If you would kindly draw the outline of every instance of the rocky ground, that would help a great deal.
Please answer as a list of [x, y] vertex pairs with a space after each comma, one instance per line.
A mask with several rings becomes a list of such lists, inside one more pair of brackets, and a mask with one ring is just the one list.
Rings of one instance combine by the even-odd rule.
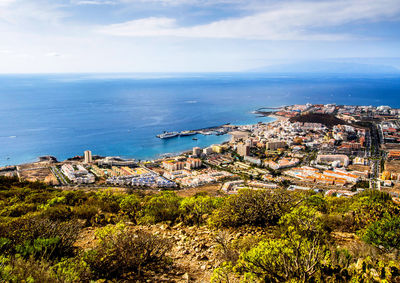
[[[231, 243], [235, 240], [250, 236], [259, 236], [268, 237], [275, 233], [280, 233], [277, 231], [252, 227], [243, 227], [239, 229], [228, 229], [215, 231], [206, 226], [199, 227], [195, 226], [186, 227], [181, 224], [170, 226], [166, 224], [157, 224], [155, 225], [132, 225], [127, 227], [135, 231], [144, 231], [169, 239], [172, 243], [171, 251], [166, 254], [171, 259], [171, 264], [158, 272], [150, 272], [145, 274], [146, 282], [210, 282], [213, 271], [216, 268], [222, 263], [223, 259], [222, 255], [221, 236], [226, 243]], [[353, 250], [354, 246], [360, 247], [362, 243], [354, 233], [334, 232], [331, 235], [337, 245]], [[97, 240], [95, 236], [95, 228], [90, 227], [83, 230], [78, 239], [76, 246], [86, 250], [95, 247]], [[358, 243], [358, 245], [353, 244]]]
[[[153, 273], [146, 274], [147, 282], [210, 282], [213, 271], [221, 262], [221, 247], [216, 238], [220, 237], [223, 232], [226, 242], [231, 242], [239, 238], [250, 235], [263, 234], [266, 232], [255, 229], [243, 229], [239, 230], [235, 229], [219, 231], [214, 231], [205, 226], [198, 227], [196, 226], [187, 227], [180, 224], [173, 226], [169, 226], [165, 224], [158, 224], [146, 226], [140, 225], [128, 227], [131, 229], [145, 231], [171, 240], [173, 244], [171, 251], [166, 255], [172, 259], [172, 264], [157, 274]], [[76, 246], [86, 250], [92, 248], [96, 245], [95, 228], [90, 227], [83, 230], [78, 239]]]

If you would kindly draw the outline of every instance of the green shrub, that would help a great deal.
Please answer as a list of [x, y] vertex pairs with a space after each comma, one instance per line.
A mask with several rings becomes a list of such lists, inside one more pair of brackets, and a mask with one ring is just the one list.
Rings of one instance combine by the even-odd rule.
[[277, 224], [280, 218], [285, 212], [289, 210], [293, 197], [290, 193], [284, 191], [280, 191], [252, 190], [245, 189], [239, 191], [238, 195], [233, 195], [225, 198], [224, 201], [217, 210], [215, 210], [209, 222], [211, 226], [220, 227], [237, 227], [245, 225], [264, 226]]
[[60, 237], [54, 237], [56, 238], [51, 238], [47, 239], [39, 238], [35, 239], [32, 241], [26, 241], [22, 244], [21, 245], [17, 245], [15, 248], [16, 253], [26, 258], [32, 256], [36, 258], [50, 258], [60, 241]]
[[0, 280], [3, 282], [17, 283], [21, 282], [36, 283], [46, 283], [61, 282], [57, 278], [50, 265], [50, 264], [42, 260], [38, 261], [33, 258], [25, 259], [20, 257], [12, 258], [8, 259], [3, 257], [0, 261]]
[[7, 239], [8, 238], [1, 237], [0, 240], [0, 254], [5, 254], [10, 250], [11, 240]]
[[396, 215], [392, 216], [386, 215], [384, 218], [369, 225], [364, 234], [362, 238], [366, 242], [371, 244], [377, 247], [383, 247], [389, 250], [394, 249], [400, 250], [400, 217]]
[[327, 202], [322, 195], [315, 194], [305, 199], [305, 200], [304, 204], [308, 206], [313, 207], [319, 211], [323, 213], [327, 213], [328, 208], [327, 206]]
[[145, 223], [156, 223], [160, 222], [167, 221], [175, 222], [178, 218], [180, 214], [179, 209], [182, 198], [178, 196], [173, 192], [166, 191], [156, 195], [148, 197], [148, 199], [144, 202], [143, 207], [141, 211], [141, 217], [140, 222]]
[[82, 256], [78, 256], [76, 257], [63, 259], [52, 266], [52, 268], [55, 274], [56, 280], [64, 283], [71, 282], [90, 282], [90, 279], [92, 276], [90, 269], [87, 263], [84, 261]]
[[165, 254], [170, 248], [170, 244], [168, 240], [161, 238], [145, 232], [135, 232], [125, 229], [111, 230], [111, 233], [103, 234], [100, 239], [99, 244], [96, 248], [86, 253], [84, 258], [91, 270], [93, 275], [93, 279], [136, 279], [140, 276], [142, 271], [147, 270], [154, 270], [159, 266], [164, 264], [165, 259]]
[[64, 203], [71, 206], [75, 206], [83, 204], [89, 197], [93, 195], [93, 193], [87, 193], [83, 191], [69, 191], [64, 193], [65, 202]]
[[70, 219], [72, 215], [72, 211], [71, 207], [63, 204], [59, 204], [57, 205], [48, 207], [42, 212], [42, 216], [51, 220], [52, 221], [66, 221]]
[[206, 218], [211, 214], [216, 207], [221, 203], [222, 199], [220, 198], [211, 197], [206, 195], [196, 195], [198, 196], [188, 197], [183, 199], [180, 205], [180, 215], [181, 220], [184, 224], [191, 225], [199, 225], [205, 222]]
[[133, 194], [130, 194], [122, 199], [120, 203], [121, 213], [128, 216], [132, 222], [136, 223], [137, 221], [138, 214], [141, 208], [141, 203], [140, 199], [137, 195]]
[[104, 192], [99, 192], [96, 194], [97, 204], [102, 211], [105, 212], [111, 213], [115, 213], [115, 214], [119, 212], [120, 208], [119, 204], [122, 197], [121, 195], [114, 193], [111, 191], [102, 191]]
[[36, 211], [36, 205], [31, 203], [28, 203], [21, 202], [17, 203], [14, 203], [16, 204], [7, 207], [1, 210], [0, 215], [4, 216], [15, 217], [19, 217], [29, 213], [29, 212], [33, 212]]
[[350, 211], [350, 207], [353, 201], [353, 200], [348, 198], [328, 197], [323, 198], [326, 200], [327, 206], [327, 213], [340, 213], [340, 214], [349, 212]]
[[255, 247], [249, 251], [241, 254], [237, 268], [243, 272], [249, 281], [278, 282], [285, 282], [289, 281], [296, 282], [305, 282], [312, 281], [315, 274], [320, 270], [322, 262], [327, 255], [324, 247], [320, 245], [318, 241], [310, 240], [303, 238], [295, 232], [292, 232], [290, 236], [282, 239], [273, 239], [262, 241]]
[[98, 207], [91, 205], [84, 204], [79, 206], [74, 207], [72, 212], [75, 217], [79, 219], [86, 220], [86, 225], [89, 225], [98, 212]]
[[59, 258], [73, 255], [75, 250], [74, 245], [81, 227], [81, 224], [75, 221], [63, 222], [55, 222], [48, 219], [44, 219], [36, 217], [29, 218], [22, 218], [14, 220], [6, 224], [1, 225], [0, 230], [0, 238], [4, 238], [9, 239], [7, 252], [13, 254], [22, 250], [17, 250], [17, 246], [34, 246], [37, 240], [36, 244], [43, 243], [39, 241], [46, 239], [51, 239], [58, 238], [59, 240], [52, 246], [51, 253], [49, 253], [49, 249], [46, 250], [46, 255], [50, 258]]
[[315, 238], [320, 239], [324, 238], [326, 235], [326, 231], [322, 221], [321, 220], [321, 216], [316, 209], [305, 206], [297, 206], [288, 213], [283, 216], [279, 222], [280, 225], [287, 231], [289, 231], [289, 236], [292, 230], [293, 231], [305, 238], [311, 239], [311, 240]]
[[382, 218], [387, 214], [392, 215], [397, 215], [400, 211], [399, 206], [395, 204], [392, 200], [391, 196], [387, 193], [374, 190], [366, 190], [353, 198], [351, 208], [354, 214], [356, 223], [358, 228], [363, 228], [368, 225]]
[[351, 213], [340, 214], [338, 213], [333, 213], [331, 214], [325, 215], [322, 219], [324, 225], [328, 231], [352, 232], [354, 232], [358, 229], [356, 224], [354, 215]]

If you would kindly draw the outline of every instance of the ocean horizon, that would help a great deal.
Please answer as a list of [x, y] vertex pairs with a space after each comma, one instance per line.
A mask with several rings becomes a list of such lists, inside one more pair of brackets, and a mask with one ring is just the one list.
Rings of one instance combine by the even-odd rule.
[[388, 105], [395, 108], [399, 108], [400, 77], [394, 74], [377, 75], [301, 74], [221, 73], [201, 73], [181, 74], [148, 73], [144, 74], [84, 74], [0, 75], [0, 166], [17, 164], [35, 161], [38, 156], [51, 155], [61, 160], [78, 155], [82, 155], [84, 150], [91, 150], [94, 154], [104, 156], [118, 156], [143, 160], [156, 158], [161, 155], [189, 150], [195, 146], [204, 147], [229, 140], [229, 135], [217, 136], [209, 136], [197, 135], [198, 140], [193, 140], [191, 136], [162, 140], [155, 137], [164, 131], [177, 131], [190, 130], [222, 125], [228, 123], [239, 125], [273, 121], [268, 117], [259, 117], [251, 112], [262, 107], [274, 107], [292, 104], [317, 103], [329, 103], [359, 105]]

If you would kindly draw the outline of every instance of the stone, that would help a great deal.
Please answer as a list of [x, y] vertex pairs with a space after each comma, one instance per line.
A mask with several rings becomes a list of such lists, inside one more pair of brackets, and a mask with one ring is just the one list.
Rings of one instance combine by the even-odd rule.
[[205, 255], [202, 254], [197, 256], [197, 260], [204, 261], [204, 260], [208, 260], [208, 257]]
[[190, 277], [188, 273], [185, 273], [182, 277], [183, 280], [187, 280], [187, 282], [190, 278]]

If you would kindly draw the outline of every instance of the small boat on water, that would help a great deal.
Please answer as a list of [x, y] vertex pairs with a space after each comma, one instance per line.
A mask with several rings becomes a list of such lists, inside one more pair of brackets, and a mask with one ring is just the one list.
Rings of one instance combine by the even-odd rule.
[[178, 136], [180, 134], [176, 132], [165, 132], [162, 134], [160, 134], [155, 137], [157, 137], [161, 139], [166, 139]]
[[199, 139], [195, 137], [193, 138], [191, 139], [193, 140], [197, 140]]

